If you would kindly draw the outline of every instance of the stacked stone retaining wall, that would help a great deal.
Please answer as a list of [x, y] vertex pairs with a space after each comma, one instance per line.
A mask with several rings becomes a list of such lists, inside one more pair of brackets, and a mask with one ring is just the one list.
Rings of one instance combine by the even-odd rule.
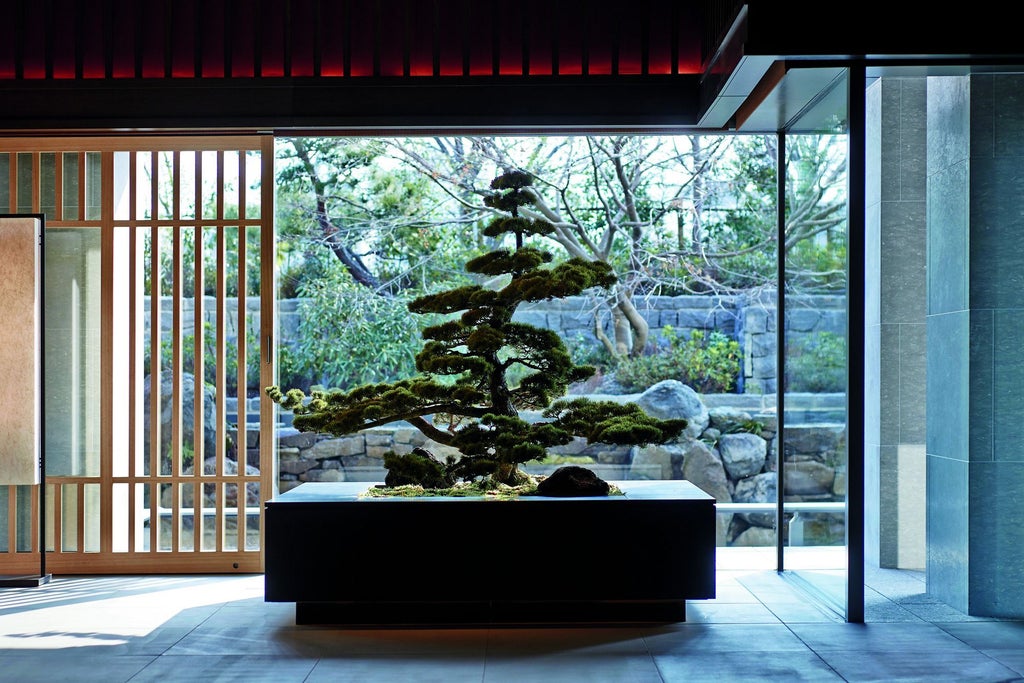
[[[766, 394], [776, 392], [776, 311], [774, 294], [770, 292], [753, 295], [722, 296], [702, 295], [636, 297], [635, 305], [650, 327], [652, 344], [660, 341], [660, 331], [668, 324], [686, 336], [694, 330], [718, 330], [740, 343], [743, 358], [739, 391], [743, 393]], [[595, 316], [599, 317], [607, 333], [611, 334], [609, 313], [596, 298], [581, 296], [524, 304], [516, 310], [515, 320], [558, 331], [571, 348], [596, 347], [598, 343], [593, 333]], [[846, 322], [845, 296], [792, 296], [787, 299], [786, 337], [789, 344], [800, 344], [804, 338], [823, 332], [844, 334]], [[301, 299], [286, 299], [279, 302], [279, 340], [284, 346], [294, 342], [303, 310]], [[226, 338], [234, 344], [238, 336], [237, 300], [229, 298], [226, 302]], [[260, 321], [259, 300], [251, 297], [246, 304], [246, 319], [251, 339], [257, 341]], [[187, 299], [183, 301], [182, 328], [187, 331], [194, 328], [194, 301]], [[161, 329], [170, 330], [172, 323], [172, 308], [168, 299], [161, 307]], [[203, 302], [204, 320], [213, 324], [216, 309], [214, 298], [206, 297]]]

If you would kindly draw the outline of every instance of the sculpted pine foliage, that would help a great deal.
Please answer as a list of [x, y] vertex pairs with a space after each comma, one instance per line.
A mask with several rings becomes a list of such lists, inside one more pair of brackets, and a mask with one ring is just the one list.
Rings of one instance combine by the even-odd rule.
[[[678, 436], [686, 426], [685, 420], [660, 420], [649, 417], [638, 405], [584, 399], [556, 400], [565, 395], [570, 384], [593, 376], [593, 367], [574, 364], [561, 338], [555, 332], [511, 320], [520, 303], [577, 295], [591, 287], [610, 287], [616, 279], [607, 263], [577, 258], [552, 266], [552, 254], [523, 244], [528, 236], [549, 234], [554, 228], [549, 222], [520, 218], [518, 208], [532, 202], [529, 174], [513, 171], [495, 178], [487, 205], [504, 213], [489, 224], [484, 233], [495, 238], [513, 235], [515, 249], [499, 249], [467, 262], [466, 271], [490, 277], [507, 276], [507, 284], [496, 290], [473, 284], [420, 297], [409, 303], [410, 313], [452, 314], [451, 320], [423, 329], [424, 346], [415, 359], [419, 376], [395, 382], [365, 385], [346, 392], [338, 390], [313, 391], [308, 399], [300, 389], [267, 388], [268, 397], [294, 413], [293, 427], [301, 431], [344, 435], [402, 420], [414, 425], [433, 441], [455, 448], [461, 455], [441, 461], [423, 448], [404, 455], [390, 453], [385, 459], [388, 486], [419, 484], [427, 488], [446, 488], [460, 481], [488, 480], [492, 484], [519, 485], [529, 479], [519, 466], [545, 457], [548, 448], [569, 443], [575, 435], [593, 442], [642, 445], [665, 442]], [[519, 410], [540, 410], [545, 421], [529, 422], [520, 417]], [[514, 365], [526, 369], [526, 375], [513, 386], [508, 377]]]

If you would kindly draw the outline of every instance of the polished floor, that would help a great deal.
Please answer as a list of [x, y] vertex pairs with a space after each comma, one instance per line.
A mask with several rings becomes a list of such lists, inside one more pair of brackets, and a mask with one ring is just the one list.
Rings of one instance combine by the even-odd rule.
[[823, 568], [778, 573], [745, 555], [719, 556], [716, 599], [689, 602], [686, 623], [665, 625], [535, 628], [366, 629], [296, 626], [291, 604], [263, 602], [262, 576], [181, 576], [55, 577], [51, 583], [36, 588], [0, 588], [0, 681], [31, 682], [256, 681], [481, 682], [537, 682], [787, 681], [1024, 681], [1024, 622], [968, 617], [926, 596], [923, 573], [869, 569], [866, 584], [866, 624], [846, 624], [827, 597], [842, 589], [843, 575]]

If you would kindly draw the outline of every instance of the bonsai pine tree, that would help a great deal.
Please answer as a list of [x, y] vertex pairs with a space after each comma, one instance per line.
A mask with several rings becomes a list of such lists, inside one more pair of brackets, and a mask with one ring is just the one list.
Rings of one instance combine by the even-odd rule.
[[[640, 445], [665, 442], [679, 435], [686, 426], [686, 420], [658, 420], [647, 415], [637, 404], [584, 399], [552, 401], [564, 395], [571, 383], [589, 378], [595, 371], [591, 366], [575, 365], [557, 332], [511, 320], [520, 303], [577, 295], [590, 287], [606, 287], [614, 283], [614, 276], [606, 263], [575, 258], [554, 266], [552, 254], [524, 245], [524, 237], [549, 234], [555, 228], [548, 222], [520, 217], [519, 207], [532, 203], [529, 174], [513, 171], [494, 178], [486, 204], [504, 213], [487, 226], [484, 234], [496, 238], [514, 236], [515, 249], [497, 249], [466, 263], [467, 272], [491, 277], [508, 275], [508, 283], [498, 291], [474, 284], [420, 297], [409, 303], [410, 312], [450, 314], [448, 321], [423, 329], [425, 344], [415, 359], [419, 376], [394, 382], [365, 385], [348, 391], [313, 390], [309, 401], [301, 390], [268, 387], [267, 396], [295, 414], [293, 425], [297, 430], [342, 435], [397, 421], [407, 421], [436, 442], [453, 447], [461, 454], [441, 460], [422, 448], [403, 455], [391, 453], [385, 455], [386, 485], [419, 484], [426, 488], [448, 488], [463, 480], [515, 486], [530, 481], [520, 467], [524, 463], [544, 458], [549, 447], [567, 444], [577, 435], [591, 442]], [[520, 417], [519, 410], [540, 410], [545, 421], [529, 422]], [[514, 386], [508, 379], [513, 365], [525, 368], [528, 374]]]

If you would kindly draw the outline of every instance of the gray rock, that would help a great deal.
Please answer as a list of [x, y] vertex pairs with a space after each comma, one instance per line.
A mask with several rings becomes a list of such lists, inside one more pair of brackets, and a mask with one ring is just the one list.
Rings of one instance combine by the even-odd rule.
[[708, 427], [702, 434], [700, 438], [704, 441], [711, 443], [717, 442], [721, 435], [721, 433], [719, 430], [712, 427]]
[[684, 443], [684, 459], [682, 469], [683, 478], [697, 486], [705, 492], [715, 498], [716, 502], [732, 502], [732, 496], [729, 491], [727, 475], [721, 461], [707, 445], [701, 441], [693, 440]]
[[307, 457], [318, 459], [332, 458], [355, 455], [364, 453], [366, 449], [364, 435], [356, 435], [334, 438], [317, 442], [312, 448], [307, 451]]
[[786, 429], [784, 443], [786, 457], [797, 454], [808, 456], [829, 464], [837, 464], [842, 461], [845, 448], [845, 428], [840, 425], [815, 425], [813, 426], [803, 426]]
[[663, 380], [650, 387], [639, 396], [637, 402], [649, 416], [662, 419], [685, 418], [689, 423], [683, 435], [696, 439], [709, 424], [709, 414], [707, 408], [698, 394], [690, 387], [677, 380]]
[[[738, 481], [733, 494], [733, 502], [746, 503], [758, 503], [775, 502], [777, 498], [777, 475], [773, 472], [768, 472], [755, 475]], [[743, 513], [738, 515], [751, 525], [768, 528], [774, 527], [776, 516], [774, 512], [767, 513]]]
[[787, 462], [784, 469], [785, 490], [788, 495], [819, 495], [831, 493], [836, 474], [834, 469], [824, 464], [814, 461], [806, 461], [804, 462]]
[[742, 428], [745, 423], [752, 420], [752, 416], [746, 412], [736, 408], [725, 406], [720, 406], [709, 409], [709, 416], [710, 426], [722, 432], [728, 432], [737, 430]]
[[748, 503], [759, 502], [775, 502], [777, 492], [777, 475], [773, 472], [766, 472], [748, 477], [737, 482], [732, 502]]
[[767, 443], [758, 435], [747, 433], [723, 434], [718, 441], [718, 446], [724, 466], [730, 477], [737, 480], [749, 477], [760, 472], [764, 466], [767, 452]]
[[[684, 450], [682, 446], [674, 444], [662, 444], [637, 448], [631, 464], [630, 479], [673, 479], [674, 467], [683, 462]], [[651, 476], [651, 472], [658, 472], [657, 476]]]
[[331, 469], [329, 470], [311, 470], [300, 477], [305, 481], [316, 482], [338, 482], [345, 481], [345, 475], [343, 471], [339, 469]]
[[[161, 373], [159, 387], [160, 401], [161, 473], [170, 474], [170, 450], [173, 403], [171, 399], [173, 388], [173, 374], [169, 369]], [[181, 373], [180, 410], [182, 426], [182, 443], [195, 443], [194, 436], [195, 378], [191, 373]], [[215, 402], [216, 394], [214, 386], [203, 384], [203, 427], [202, 444], [204, 453], [209, 456], [216, 452], [217, 427]], [[148, 450], [151, 431], [149, 427], [151, 410], [151, 375], [146, 375], [143, 385], [143, 395], [144, 443]]]
[[280, 460], [280, 473], [301, 474], [317, 466], [317, 462], [305, 459], [297, 459], [293, 460]]
[[278, 431], [278, 439], [281, 446], [302, 449], [310, 448], [317, 442], [318, 438], [317, 434], [309, 432], [300, 432], [292, 427], [281, 427]]

